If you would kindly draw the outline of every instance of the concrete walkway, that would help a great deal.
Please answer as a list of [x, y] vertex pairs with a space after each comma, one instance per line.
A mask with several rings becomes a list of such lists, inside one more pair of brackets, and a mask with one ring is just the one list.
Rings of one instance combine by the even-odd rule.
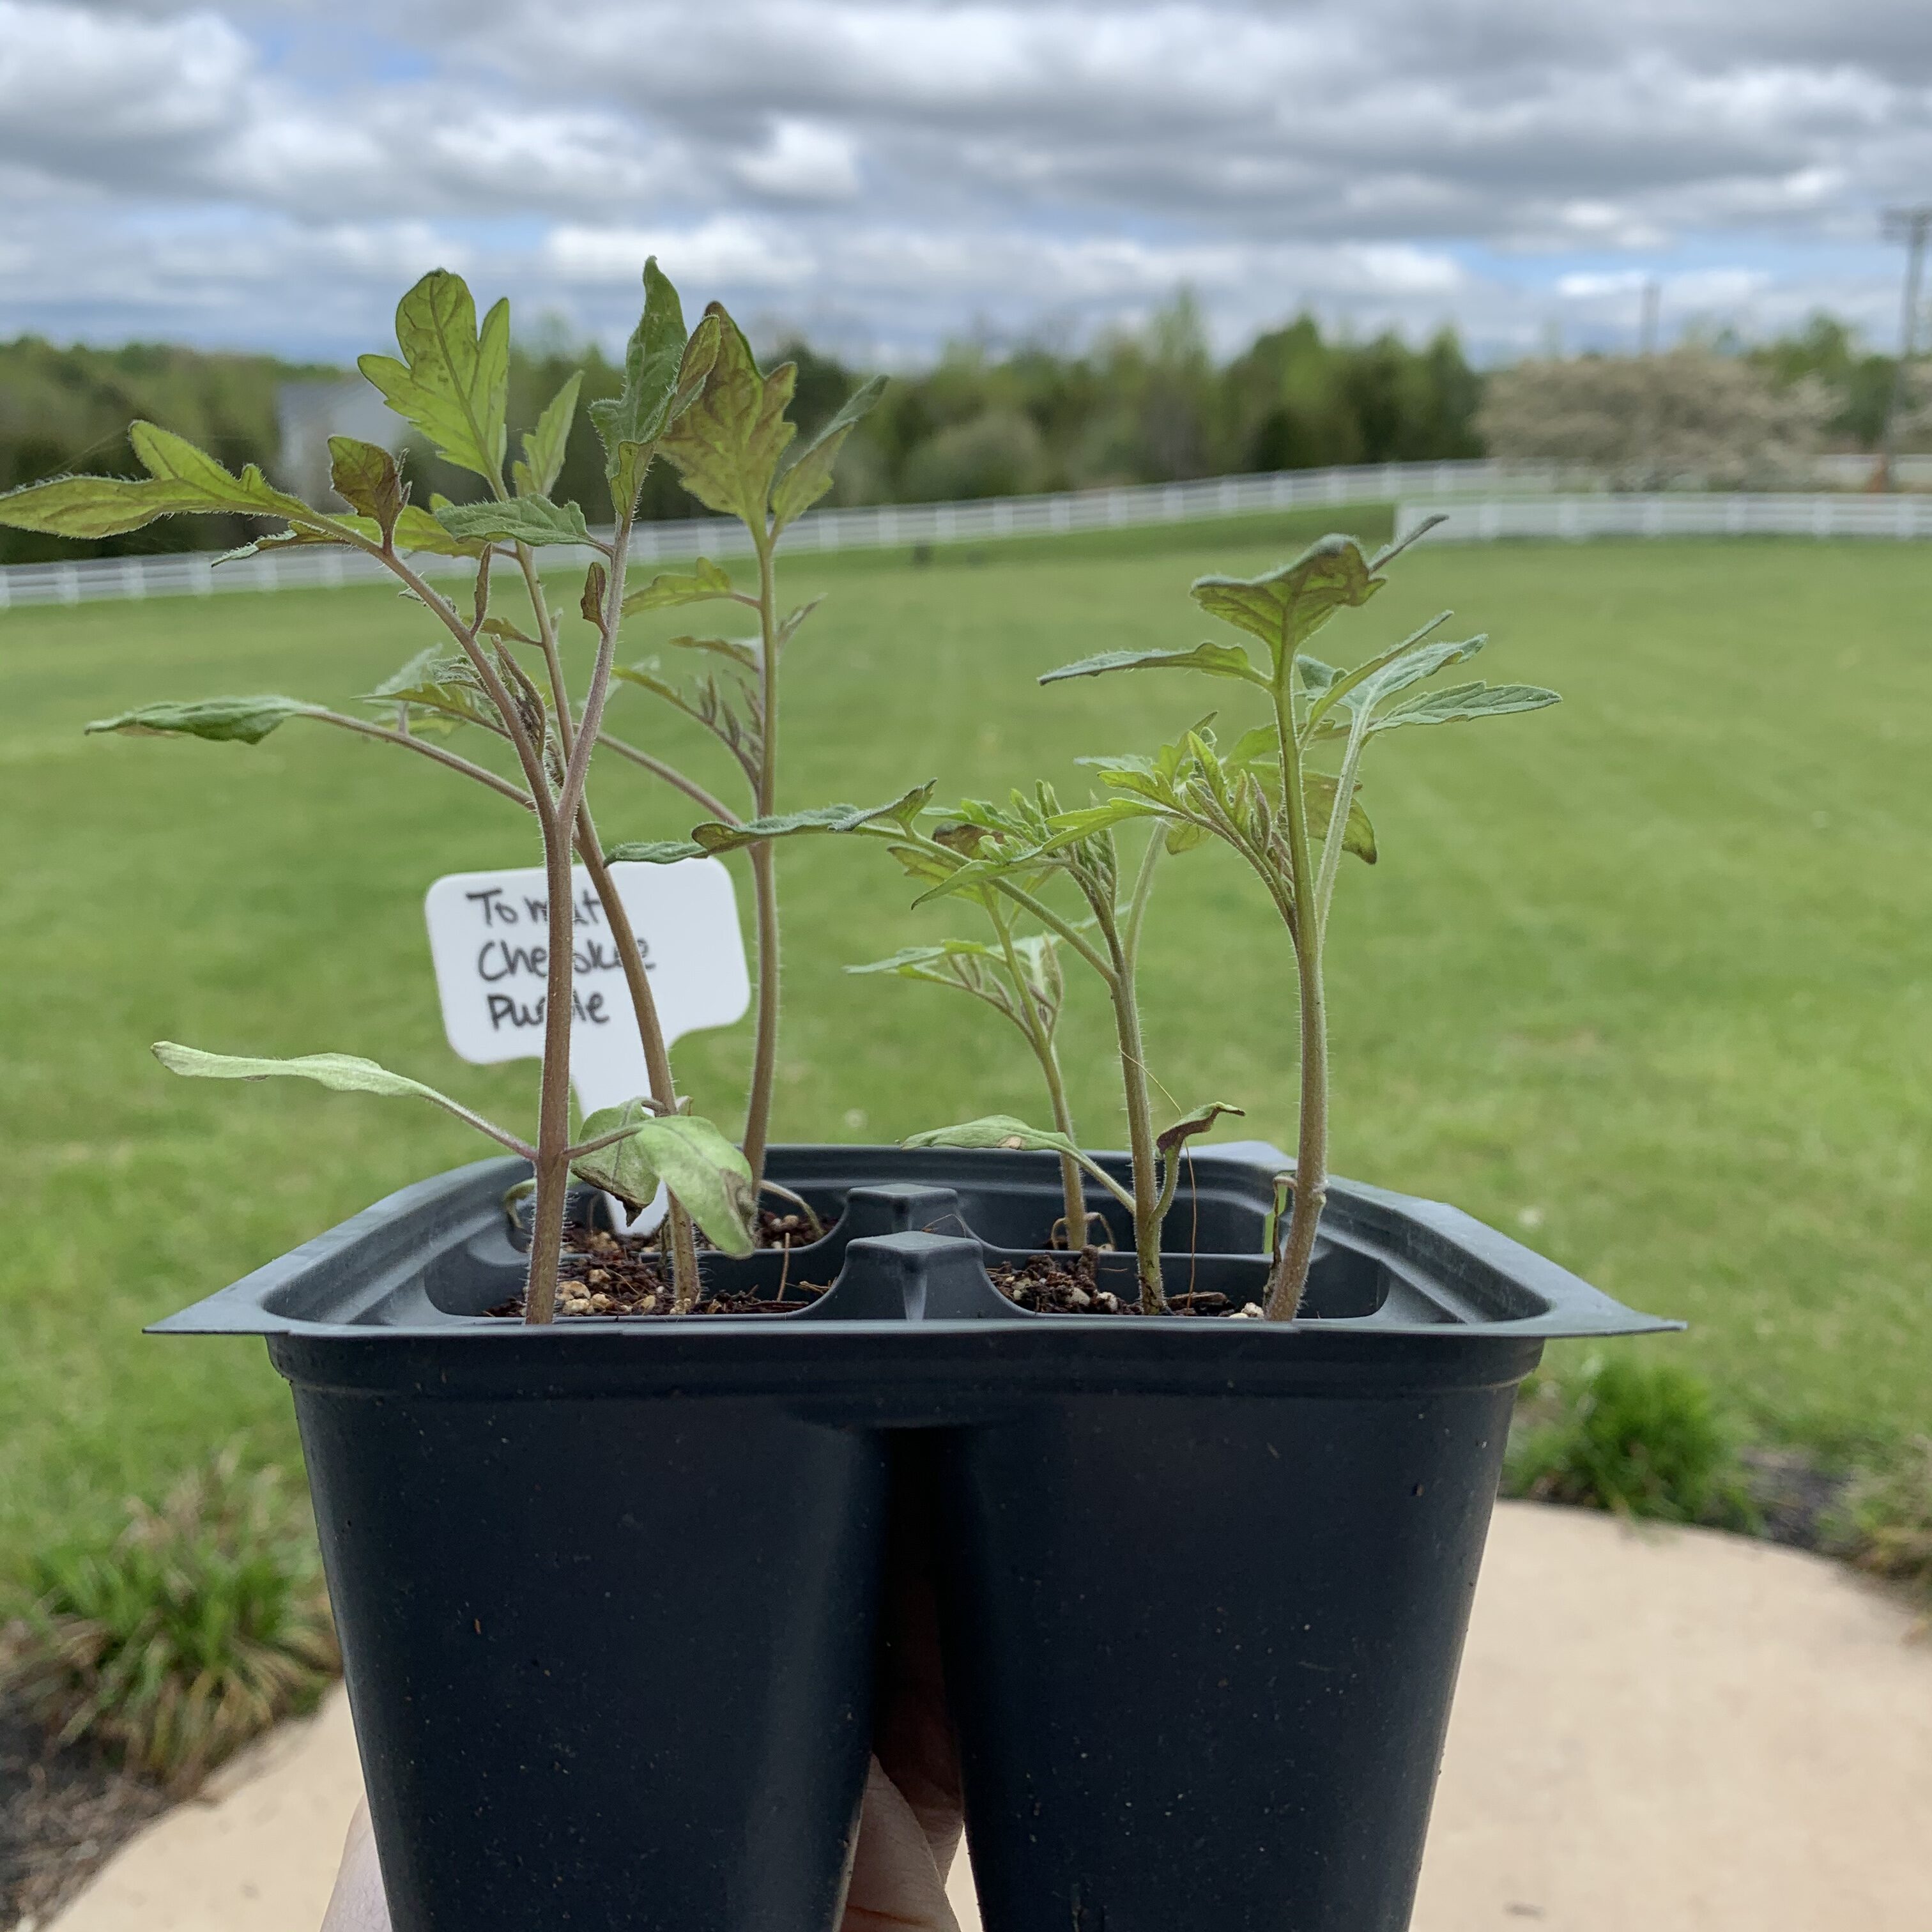
[[[1825, 1561], [1707, 1532], [1633, 1532], [1602, 1516], [1506, 1504], [1498, 1512], [1478, 1598], [1414, 1928], [1426, 1932], [1927, 1932], [1932, 1926], [1932, 1641], [1915, 1640], [1906, 1612]], [[158, 1821], [118, 1856], [47, 1932], [307, 1932], [318, 1924], [359, 1785], [346, 1710], [338, 1695], [313, 1724], [282, 1732], [212, 1795]], [[955, 1888], [964, 1932], [978, 1928], [963, 1864]]]

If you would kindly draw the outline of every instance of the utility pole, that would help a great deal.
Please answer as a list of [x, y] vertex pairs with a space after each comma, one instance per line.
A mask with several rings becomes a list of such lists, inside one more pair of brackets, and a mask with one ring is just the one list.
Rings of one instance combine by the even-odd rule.
[[1639, 334], [1640, 375], [1643, 398], [1639, 420], [1642, 487], [1654, 490], [1662, 485], [1659, 452], [1661, 431], [1660, 373], [1654, 366], [1659, 344], [1661, 284], [1654, 274], [1647, 277], [1642, 288]]
[[1904, 241], [1908, 252], [1902, 308], [1900, 350], [1885, 417], [1880, 462], [1873, 487], [1889, 491], [1893, 487], [1893, 466], [1909, 364], [1915, 352], [1919, 292], [1928, 230], [1932, 230], [1932, 203], [1884, 211], [1882, 232], [1886, 239]]

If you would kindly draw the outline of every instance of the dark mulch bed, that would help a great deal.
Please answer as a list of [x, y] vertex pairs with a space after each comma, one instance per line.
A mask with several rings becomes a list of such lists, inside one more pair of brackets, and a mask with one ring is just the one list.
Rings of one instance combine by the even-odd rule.
[[9, 1932], [23, 1922], [44, 1924], [136, 1830], [169, 1807], [170, 1801], [159, 1786], [120, 1772], [95, 1750], [80, 1747], [51, 1753], [41, 1732], [16, 1702], [0, 1696], [0, 1927]]
[[1761, 1518], [1758, 1533], [1766, 1540], [1789, 1547], [1843, 1556], [1844, 1526], [1839, 1514], [1852, 1479], [1819, 1468], [1800, 1450], [1748, 1448], [1741, 1452], [1746, 1489]]

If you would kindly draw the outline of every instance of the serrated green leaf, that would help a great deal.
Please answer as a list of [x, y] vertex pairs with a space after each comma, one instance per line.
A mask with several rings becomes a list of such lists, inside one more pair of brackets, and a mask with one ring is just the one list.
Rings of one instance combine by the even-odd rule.
[[604, 621], [604, 608], [608, 588], [608, 575], [602, 561], [593, 560], [586, 569], [585, 580], [580, 595], [580, 614], [586, 622], [601, 628]]
[[1251, 580], [1207, 575], [1196, 581], [1191, 593], [1203, 610], [1261, 639], [1268, 646], [1276, 676], [1297, 647], [1341, 608], [1360, 606], [1381, 587], [1384, 580], [1372, 573], [1359, 543], [1352, 537], [1331, 536], [1319, 539], [1292, 562]]
[[469, 542], [520, 542], [535, 547], [556, 544], [590, 545], [593, 540], [581, 509], [575, 502], [560, 506], [542, 496], [526, 496], [500, 502], [493, 501], [440, 506], [435, 513], [436, 521], [452, 536]]
[[796, 380], [794, 364], [782, 363], [768, 374], [760, 374], [748, 341], [722, 306], [714, 302], [706, 311], [720, 330], [716, 358], [700, 398], [662, 440], [662, 452], [676, 465], [686, 489], [709, 508], [763, 530], [777, 465], [796, 432], [784, 416]]
[[1150, 799], [1132, 794], [1108, 799], [1096, 804], [1056, 814], [1050, 821], [1050, 837], [1034, 850], [1042, 854], [1055, 851], [1067, 844], [1109, 830], [1120, 824], [1160, 814], [1160, 807]]
[[[432, 554], [455, 558], [475, 559], [489, 547], [486, 542], [460, 539], [443, 528], [431, 510], [411, 503], [403, 508], [394, 527], [394, 548], [405, 554]], [[381, 528], [370, 518], [350, 514], [331, 519], [334, 529], [311, 530], [296, 526], [265, 535], [252, 543], [217, 557], [216, 563], [226, 563], [285, 548], [342, 544], [344, 540], [334, 530], [352, 531], [372, 544], [381, 542]], [[446, 500], [438, 497], [436, 505], [446, 507]]]
[[496, 617], [489, 617], [478, 628], [478, 635], [500, 642], [536, 646], [539, 642], [507, 620]]
[[440, 268], [424, 276], [400, 299], [394, 326], [402, 359], [372, 353], [359, 358], [358, 367], [394, 411], [427, 438], [443, 459], [500, 486], [505, 454], [510, 330], [508, 302], [501, 299], [489, 310], [478, 330], [472, 292], [460, 276]]
[[661, 438], [702, 394], [718, 352], [719, 327], [710, 314], [687, 338], [677, 291], [651, 256], [644, 268], [644, 308], [626, 346], [624, 381], [618, 397], [592, 402], [589, 412], [604, 447], [614, 506], [620, 518], [629, 514]]
[[926, 848], [897, 843], [887, 846], [888, 854], [898, 863], [909, 880], [923, 884], [934, 884], [950, 876], [961, 862], [935, 853]]
[[1372, 711], [1393, 694], [1479, 653], [1488, 641], [1484, 634], [1457, 641], [1428, 642], [1428, 636], [1450, 614], [1445, 613], [1408, 638], [1345, 674], [1335, 676], [1312, 699], [1301, 730], [1304, 743], [1311, 743], [1321, 738], [1346, 736], [1354, 719], [1364, 708]]
[[[1446, 610], [1398, 643], [1341, 674], [1321, 665], [1319, 686], [1311, 686], [1305, 665], [1312, 666], [1317, 661], [1298, 659], [1304, 690], [1311, 699], [1304, 730], [1313, 730], [1327, 713], [1355, 691], [1391, 671], [1400, 662], [1429, 649], [1441, 650], [1442, 646], [1428, 646], [1427, 640], [1452, 614]], [[1449, 648], [1472, 653], [1481, 646], [1480, 639], [1469, 646], [1456, 646]]]
[[777, 626], [776, 642], [781, 650], [788, 644], [806, 620], [824, 601], [826, 593], [820, 594], [794, 608]]
[[1521, 684], [1490, 686], [1479, 680], [1420, 693], [1373, 718], [1368, 728], [1371, 734], [1409, 725], [1438, 724], [1538, 710], [1561, 701], [1559, 694], [1547, 688]]
[[332, 483], [338, 494], [375, 526], [381, 542], [388, 543], [410, 495], [392, 453], [381, 446], [349, 436], [330, 436]]
[[[1334, 812], [1339, 787], [1338, 778], [1328, 773], [1304, 772], [1303, 788], [1310, 838], [1318, 847], [1325, 840]], [[1377, 862], [1378, 854], [1372, 826], [1358, 796], [1352, 799], [1343, 830], [1342, 849], [1372, 865]]]
[[609, 847], [605, 855], [609, 862], [665, 864], [678, 862], [685, 860], [708, 856], [708, 848], [688, 839], [683, 840], [628, 842]]
[[293, 496], [272, 487], [253, 464], [236, 476], [186, 440], [145, 422], [136, 422], [129, 430], [130, 444], [148, 476], [144, 479], [70, 476], [32, 484], [0, 495], [0, 525], [87, 540], [129, 532], [167, 514], [213, 513], [283, 518], [314, 529], [326, 528], [329, 520]]
[[364, 696], [364, 702], [379, 706], [402, 705], [430, 715], [412, 720], [418, 729], [448, 730], [465, 723], [494, 729], [500, 722], [495, 706], [466, 657], [445, 654], [433, 646], [417, 654]]
[[612, 676], [616, 680], [637, 686], [671, 702], [682, 704], [682, 694], [677, 686], [657, 674], [655, 660], [646, 660], [635, 664], [614, 667]]
[[[985, 987], [988, 970], [1004, 982], [1011, 978], [1002, 950], [983, 942], [950, 938], [936, 944], [908, 947], [886, 958], [844, 968], [848, 975], [864, 976], [887, 974], [991, 998]], [[1016, 952], [1036, 989], [1042, 986], [1038, 939], [1016, 940]]]
[[282, 695], [262, 694], [159, 702], [88, 723], [84, 728], [87, 734], [114, 733], [135, 735], [188, 735], [212, 741], [257, 744], [290, 718], [320, 716], [325, 708]]
[[1224, 767], [1231, 770], [1252, 770], [1264, 767], [1279, 768], [1280, 751], [1276, 729], [1271, 725], [1253, 728], [1244, 732], [1233, 746], [1220, 754]]
[[939, 1147], [1053, 1151], [1070, 1158], [1131, 1210], [1133, 1197], [1070, 1138], [1053, 1132], [1037, 1129], [1011, 1115], [994, 1115], [910, 1136], [900, 1144], [908, 1148]]
[[709, 1120], [686, 1114], [657, 1114], [634, 1100], [592, 1114], [583, 1122], [579, 1136], [586, 1142], [622, 1130], [625, 1137], [597, 1151], [579, 1156], [572, 1164], [575, 1174], [638, 1209], [652, 1201], [661, 1180], [716, 1248], [736, 1258], [751, 1254], [755, 1244], [749, 1223], [756, 1207], [757, 1191], [751, 1170], [741, 1151]]
[[627, 593], [622, 610], [626, 616], [730, 596], [734, 586], [727, 572], [712, 561], [700, 556], [691, 573], [662, 573], [639, 589]]
[[[690, 842], [700, 851], [716, 854], [782, 838], [808, 834], [854, 832], [868, 827], [898, 825], [903, 832], [930, 801], [935, 782], [929, 782], [885, 804], [864, 808], [851, 804], [832, 804], [729, 824], [717, 820], [706, 821], [693, 828]], [[619, 847], [611, 851], [612, 858], [649, 856], [647, 862], [666, 862], [664, 854], [676, 848], [656, 844]], [[688, 852], [677, 850], [677, 856], [689, 856]]]
[[760, 646], [758, 640], [741, 640], [721, 638], [680, 635], [667, 640], [667, 647], [696, 651], [721, 657], [740, 670], [755, 676], [760, 667]]
[[1208, 1130], [1221, 1116], [1244, 1118], [1244, 1109], [1232, 1103], [1212, 1102], [1199, 1106], [1162, 1132], [1156, 1138], [1156, 1148], [1162, 1154], [1171, 1154], [1184, 1144], [1186, 1141]]
[[1464, 640], [1427, 646], [1389, 665], [1354, 694], [1373, 705], [1379, 706], [1384, 700], [1454, 664], [1466, 662], [1480, 652], [1486, 645], [1486, 635], [1479, 634]]
[[1170, 820], [1165, 832], [1165, 849], [1169, 855], [1177, 856], [1197, 848], [1210, 836], [1205, 826], [1187, 820]]
[[1268, 680], [1256, 670], [1245, 651], [1234, 645], [1208, 641], [1186, 650], [1119, 651], [1102, 653], [1042, 674], [1037, 681], [1043, 685], [1077, 677], [1095, 676], [1115, 670], [1154, 668], [1199, 670], [1212, 675], [1244, 680], [1268, 688]]
[[948, 940], [934, 944], [910, 946], [880, 960], [845, 966], [842, 970], [849, 975], [863, 976], [884, 974], [906, 974], [938, 966], [952, 957], [964, 957], [998, 960], [1000, 956], [997, 950], [981, 942]]
[[878, 401], [886, 385], [886, 378], [879, 375], [862, 385], [806, 446], [788, 455], [770, 497], [774, 530], [782, 529], [818, 500], [831, 485], [836, 459], [852, 429]]
[[1015, 1116], [996, 1114], [946, 1127], [919, 1132], [907, 1137], [900, 1144], [908, 1148], [986, 1148], [1048, 1150], [1081, 1157], [1081, 1151], [1068, 1137], [1052, 1131], [1036, 1129]]
[[581, 371], [572, 374], [541, 416], [534, 430], [525, 433], [522, 440], [524, 456], [512, 465], [513, 486], [518, 496], [548, 496], [562, 470], [582, 380]]
[[169, 1042], [159, 1042], [152, 1049], [158, 1060], [170, 1071], [188, 1077], [251, 1081], [279, 1077], [299, 1078], [335, 1090], [364, 1093], [385, 1097], [413, 1097], [427, 1100], [509, 1145], [520, 1145], [513, 1137], [431, 1087], [389, 1071], [372, 1060], [345, 1054], [324, 1053], [286, 1058], [240, 1057], [218, 1054]]

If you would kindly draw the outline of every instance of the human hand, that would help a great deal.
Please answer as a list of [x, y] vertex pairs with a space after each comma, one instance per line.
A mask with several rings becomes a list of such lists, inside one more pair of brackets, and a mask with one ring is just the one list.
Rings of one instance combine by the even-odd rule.
[[[896, 1552], [888, 1580], [875, 1698], [874, 1750], [865, 1792], [857, 1847], [840, 1932], [958, 1932], [957, 1921], [946, 1898], [946, 1880], [962, 1835], [962, 1814], [956, 1751], [945, 1702], [932, 1574], [924, 1550]], [[322, 1932], [392, 1932], [366, 1802], [356, 1813]]]

